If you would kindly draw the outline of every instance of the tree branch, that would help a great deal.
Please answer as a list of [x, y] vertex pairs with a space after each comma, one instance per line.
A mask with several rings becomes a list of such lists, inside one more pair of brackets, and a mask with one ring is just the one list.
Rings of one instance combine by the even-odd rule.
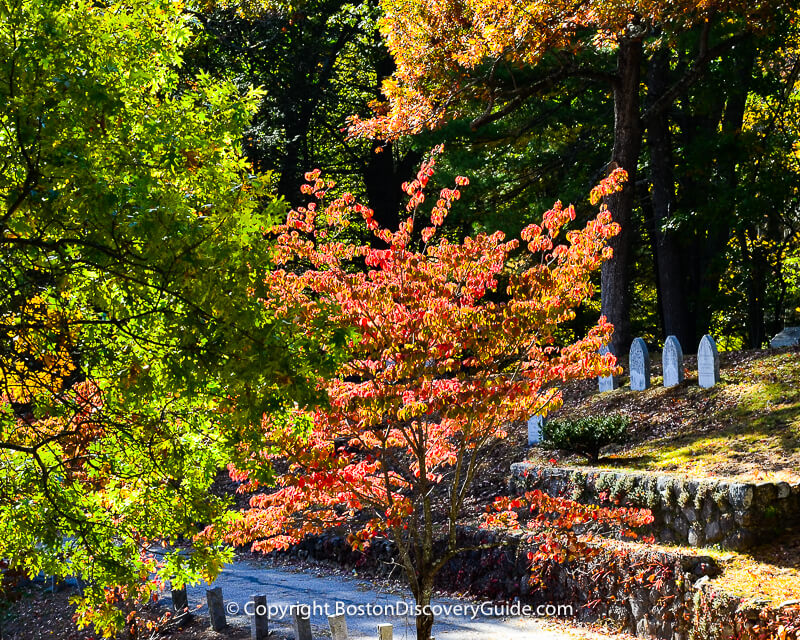
[[671, 106], [675, 99], [684, 92], [702, 77], [707, 63], [721, 55], [749, 37], [749, 32], [743, 32], [733, 36], [709, 49], [708, 46], [709, 22], [704, 27], [698, 52], [698, 56], [691, 68], [676, 82], [659, 97], [653, 103], [645, 112], [642, 117], [642, 121], [646, 124]]
[[615, 74], [584, 67], [563, 67], [548, 76], [532, 84], [499, 94], [503, 99], [510, 99], [508, 103], [497, 111], [493, 111], [495, 101], [494, 96], [482, 114], [471, 121], [470, 126], [474, 130], [500, 119], [521, 107], [528, 98], [552, 88], [559, 82], [568, 78], [582, 78], [598, 82], [607, 83], [613, 86], [618, 79]]

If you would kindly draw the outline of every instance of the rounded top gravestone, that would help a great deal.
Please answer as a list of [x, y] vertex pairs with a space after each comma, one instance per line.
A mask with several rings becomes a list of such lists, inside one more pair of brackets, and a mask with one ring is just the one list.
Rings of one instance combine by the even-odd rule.
[[[611, 391], [617, 388], [617, 379], [613, 376], [599, 376], [598, 381], [599, 391], [602, 392]], [[608, 347], [604, 345], [599, 350], [599, 354], [604, 355], [611, 352]]]
[[632, 344], [629, 355], [630, 385], [631, 389], [641, 391], [650, 387], [651, 383], [649, 351], [646, 342], [641, 338], [635, 338]]
[[719, 353], [715, 342], [710, 335], [705, 335], [701, 340], [698, 350], [697, 360], [698, 362], [698, 378], [699, 386], [703, 388], [709, 388], [720, 382], [720, 374]]
[[683, 354], [681, 346], [678, 340], [675, 336], [668, 336], [664, 345], [662, 357], [663, 381], [664, 387], [671, 387], [676, 386], [681, 383], [684, 379]]

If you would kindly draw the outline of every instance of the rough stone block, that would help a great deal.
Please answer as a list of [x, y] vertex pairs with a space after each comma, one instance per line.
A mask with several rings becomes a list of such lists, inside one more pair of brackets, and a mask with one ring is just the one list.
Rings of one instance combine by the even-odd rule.
[[729, 485], [728, 492], [728, 498], [731, 505], [734, 509], [741, 510], [748, 509], [752, 504], [754, 496], [754, 489], [753, 485], [749, 484], [734, 483]]
[[222, 631], [227, 625], [222, 589], [221, 587], [216, 587], [211, 589], [206, 590], [210, 621], [212, 629], [216, 631]]
[[701, 512], [701, 517], [700, 519], [707, 522], [718, 518], [719, 514], [719, 509], [713, 497], [709, 495], [703, 501]]
[[307, 610], [302, 607], [293, 607], [292, 612], [292, 620], [295, 640], [313, 640], [310, 619]]
[[795, 346], [800, 345], [800, 327], [787, 327], [771, 339], [770, 344], [770, 348], [778, 348]]
[[726, 513], [721, 515], [719, 522], [722, 533], [726, 535], [731, 531], [735, 524], [735, 520], [733, 514], [729, 513]]
[[268, 628], [267, 597], [263, 594], [257, 594], [252, 596], [251, 600], [253, 604], [253, 611], [250, 617], [250, 636], [251, 640], [268, 640], [269, 633]]
[[754, 501], [761, 507], [769, 506], [777, 500], [778, 494], [778, 489], [776, 483], [765, 482], [763, 483], [759, 483], [755, 485], [754, 494]]
[[705, 543], [705, 539], [703, 529], [698, 525], [694, 525], [690, 527], [688, 535], [688, 542], [690, 546], [701, 546]]
[[345, 615], [338, 615], [328, 616], [328, 621], [332, 640], [348, 640], [348, 633]]
[[178, 589], [172, 589], [171, 592], [173, 611], [179, 614], [188, 610], [188, 598], [186, 588], [184, 587]]
[[690, 526], [688, 521], [682, 516], [675, 521], [674, 530], [679, 535], [681, 540], [687, 540]]
[[706, 543], [711, 544], [718, 542], [723, 538], [723, 534], [718, 520], [712, 520], [706, 524], [705, 529], [705, 535]]

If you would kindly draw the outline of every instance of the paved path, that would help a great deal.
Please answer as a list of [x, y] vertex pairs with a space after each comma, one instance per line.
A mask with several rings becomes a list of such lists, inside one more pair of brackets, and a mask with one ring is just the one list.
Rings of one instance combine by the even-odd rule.
[[[327, 576], [313, 569], [299, 570], [273, 567], [269, 565], [238, 561], [226, 568], [213, 585], [222, 587], [230, 625], [248, 626], [248, 619], [243, 610], [254, 594], [266, 594], [270, 609], [270, 629], [282, 634], [290, 631], [291, 619], [288, 608], [299, 603], [313, 606], [311, 620], [314, 637], [329, 636], [326, 613], [345, 612], [350, 638], [361, 640], [377, 638], [376, 627], [378, 623], [393, 623], [395, 640], [415, 639], [413, 611], [413, 600], [409, 593], [389, 592], [362, 579], [340, 576]], [[440, 598], [433, 603], [442, 610], [434, 625], [434, 634], [438, 640], [557, 640], [570, 637], [600, 637], [593, 634], [573, 636], [560, 627], [556, 629], [548, 622], [529, 615], [496, 616], [484, 611], [465, 610], [459, 611], [454, 607], [480, 606], [479, 602]], [[188, 588], [190, 607], [202, 602], [205, 610], [205, 585]]]

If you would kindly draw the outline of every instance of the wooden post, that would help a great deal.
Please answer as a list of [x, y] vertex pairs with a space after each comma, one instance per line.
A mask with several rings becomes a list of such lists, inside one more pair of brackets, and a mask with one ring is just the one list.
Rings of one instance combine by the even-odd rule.
[[310, 621], [310, 617], [307, 612], [300, 606], [296, 606], [292, 608], [293, 628], [294, 628], [295, 640], [313, 640]]
[[267, 597], [263, 594], [257, 594], [252, 596], [253, 612], [250, 618], [251, 640], [268, 640], [268, 626]]
[[391, 624], [377, 624], [378, 636], [378, 640], [393, 640], [393, 628]]
[[328, 621], [331, 633], [332, 640], [348, 640], [348, 634], [346, 620], [344, 614], [328, 616]]
[[227, 625], [222, 590], [221, 586], [206, 590], [211, 627], [214, 631], [222, 631]]
[[172, 589], [171, 592], [173, 611], [178, 615], [188, 612], [188, 598], [185, 586], [179, 589]]

